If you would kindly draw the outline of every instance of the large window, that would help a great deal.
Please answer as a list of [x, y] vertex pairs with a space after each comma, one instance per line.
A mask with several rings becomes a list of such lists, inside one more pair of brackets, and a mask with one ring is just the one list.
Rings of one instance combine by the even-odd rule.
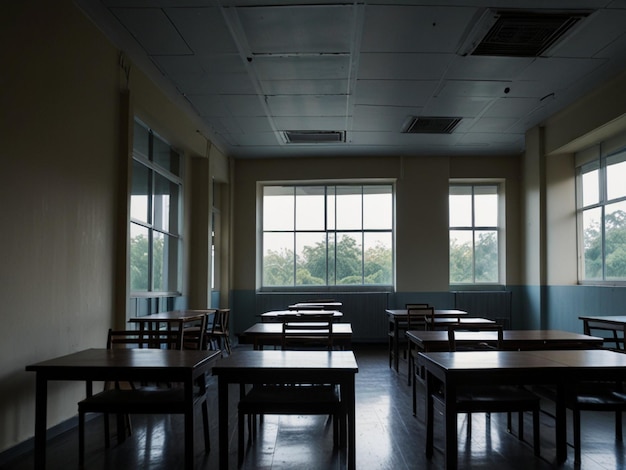
[[262, 187], [262, 288], [283, 288], [296, 287], [327, 288], [353, 286], [393, 286], [394, 213], [393, 204], [393, 183], [383, 184], [286, 185], [267, 185]]
[[130, 288], [133, 295], [144, 293], [180, 293], [181, 252], [181, 207], [182, 185], [180, 170], [180, 156], [168, 144], [139, 122], [135, 122], [133, 145], [132, 183], [130, 209]]
[[626, 149], [590, 162], [578, 168], [577, 175], [577, 205], [578, 211], [580, 276], [582, 281], [626, 281]]
[[499, 217], [500, 212], [499, 203], [499, 184], [451, 184], [449, 188], [449, 240], [450, 284], [499, 284], [500, 280]]

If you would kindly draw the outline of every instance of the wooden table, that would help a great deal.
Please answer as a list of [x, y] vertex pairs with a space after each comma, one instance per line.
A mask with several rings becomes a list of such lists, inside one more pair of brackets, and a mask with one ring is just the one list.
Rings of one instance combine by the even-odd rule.
[[[239, 344], [252, 344], [255, 350], [262, 350], [265, 345], [272, 346], [280, 346], [282, 337], [282, 323], [261, 322], [255, 324], [239, 335]], [[350, 323], [332, 323], [332, 337], [333, 344], [338, 346], [345, 350], [351, 350], [352, 328]]]
[[342, 312], [334, 310], [279, 310], [275, 311], [271, 311], [261, 314], [262, 322], [283, 322], [292, 319], [302, 319], [306, 317], [306, 315], [316, 315], [333, 313], [333, 321], [339, 321], [343, 316]]
[[179, 310], [162, 312], [145, 315], [146, 316], [133, 317], [129, 319], [129, 323], [134, 323], [139, 325], [140, 330], [158, 330], [163, 323], [169, 331], [173, 326], [176, 325], [178, 326], [184, 323], [196, 321], [201, 321], [206, 316], [215, 313], [216, 309], [208, 309], [204, 310]]
[[457, 467], [458, 440], [457, 435], [457, 414], [455, 404], [457, 387], [465, 385], [484, 383], [495, 384], [517, 384], [522, 385], [543, 384], [556, 386], [555, 438], [557, 463], [561, 465], [567, 458], [566, 427], [566, 395], [578, 381], [593, 380], [624, 380], [626, 364], [626, 354], [603, 349], [591, 350], [564, 350], [441, 352], [420, 353], [420, 357], [426, 370], [427, 386], [427, 398], [426, 421], [427, 428], [426, 445], [426, 454], [429, 459], [433, 455], [434, 400], [431, 395], [438, 392], [440, 385], [444, 388], [445, 400], [444, 424], [445, 430], [445, 469], [453, 469]]
[[342, 302], [331, 301], [333, 302], [301, 302], [290, 305], [288, 307], [289, 310], [340, 310], [342, 307]]
[[612, 332], [612, 338], [603, 338], [605, 343], [615, 343], [616, 349], [625, 349], [624, 343], [626, 336], [626, 316], [578, 316], [583, 322], [584, 333], [590, 335], [592, 330], [608, 331]]
[[194, 384], [198, 384], [201, 390], [205, 390], [206, 375], [216, 359], [219, 355], [218, 351], [141, 349], [89, 349], [27, 366], [25, 371], [34, 371], [36, 375], [35, 449], [35, 469], [45, 469], [46, 461], [47, 405], [47, 387], [49, 381], [58, 380], [85, 381], [87, 397], [92, 395], [92, 381], [117, 381], [178, 382], [183, 384], [186, 403], [184, 417], [185, 455], [185, 469], [193, 469], [194, 458]]
[[[405, 332], [407, 328], [408, 309], [386, 309], [386, 313], [388, 317], [389, 332], [392, 336], [393, 340], [393, 368], [398, 372], [399, 362], [399, 358], [398, 358], [400, 334]], [[438, 309], [434, 311], [435, 317], [441, 319], [449, 318], [456, 322], [460, 321], [461, 317], [466, 316], [467, 312], [461, 310], [451, 309]]]
[[338, 384], [340, 388], [340, 396], [347, 412], [347, 426], [348, 468], [352, 470], [356, 469], [355, 422], [355, 375], [359, 369], [353, 351], [276, 351], [272, 350], [258, 351], [238, 351], [230, 356], [219, 361], [213, 368], [213, 375], [218, 376], [219, 444], [219, 467], [224, 470], [228, 469], [229, 446], [228, 423], [228, 384], [252, 384], [267, 383], [269, 377], [274, 384], [288, 384], [292, 383], [313, 384], [319, 383]]
[[[502, 348], [504, 350], [568, 349], [585, 349], [602, 347], [602, 338], [583, 334], [557, 330], [504, 330]], [[412, 330], [405, 333], [409, 341], [419, 352], [449, 351], [448, 331], [430, 331]], [[491, 342], [496, 343], [497, 333], [493, 331], [474, 332], [470, 331], [458, 331], [455, 336], [457, 343], [468, 343]]]

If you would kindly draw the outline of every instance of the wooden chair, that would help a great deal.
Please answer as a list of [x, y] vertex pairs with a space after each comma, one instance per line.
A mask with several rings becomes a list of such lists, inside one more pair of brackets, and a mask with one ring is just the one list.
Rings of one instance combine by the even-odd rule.
[[622, 382], [585, 382], [577, 386], [575, 393], [570, 394], [565, 405], [572, 410], [573, 416], [573, 435], [575, 456], [574, 461], [577, 464], [581, 462], [581, 411], [615, 412], [615, 439], [622, 443], [622, 412], [626, 411], [626, 393], [624, 392]]
[[[394, 356], [396, 336], [395, 331], [397, 328], [398, 332], [398, 352], [402, 349], [404, 358], [406, 358], [406, 341], [404, 337], [404, 331], [407, 331], [408, 322], [398, 320], [393, 324], [393, 329], [390, 328], [388, 332], [388, 345], [389, 367], [392, 367]], [[428, 304], [424, 303], [406, 303], [405, 307], [407, 311], [415, 309], [428, 308]]]
[[207, 348], [214, 348], [223, 351], [224, 346], [229, 355], [231, 354], [230, 331], [230, 309], [222, 309], [220, 308], [215, 311], [212, 325], [210, 330], [207, 331], [206, 336], [206, 344]]
[[[79, 467], [84, 469], [85, 429], [85, 413], [103, 413], [105, 420], [105, 447], [110, 448], [109, 423], [109, 414], [118, 414], [117, 431], [117, 438], [120, 443], [132, 432], [128, 415], [133, 414], [185, 414], [184, 389], [170, 386], [164, 388], [154, 385], [115, 382], [111, 383], [107, 382], [103, 391], [86, 398], [78, 403], [79, 436]], [[107, 348], [112, 349], [117, 347], [162, 348], [181, 349], [183, 345], [183, 329], [169, 330], [141, 331], [131, 330], [114, 330], [110, 329], [107, 336]], [[210, 446], [208, 416], [208, 407], [205, 383], [198, 383], [198, 391], [194, 400], [194, 407], [199, 406], [202, 411], [205, 451], [210, 452]]]
[[[457, 390], [457, 398], [456, 405], [458, 413], [468, 413], [468, 436], [471, 436], [471, 414], [476, 412], [489, 413], [505, 412], [509, 413], [514, 412], [519, 412], [518, 433], [518, 438], [523, 440], [523, 412], [530, 411], [533, 415], [533, 446], [535, 455], [540, 456], [540, 398], [536, 395], [523, 387], [511, 386], [497, 386], [486, 384], [476, 384], [478, 385], [465, 386]], [[490, 349], [501, 349], [503, 340], [502, 325], [480, 325], [481, 331], [497, 331], [496, 346], [486, 345], [482, 342], [478, 342], [470, 346], [471, 351]], [[467, 329], [466, 325], [458, 324], [448, 326], [449, 346], [450, 351], [457, 351], [456, 332]], [[436, 404], [444, 405], [444, 396], [440, 393], [436, 393], [432, 395]], [[511, 431], [509, 414], [507, 431]]]
[[[249, 392], [241, 396], [238, 406], [238, 457], [240, 466], [244, 458], [244, 427], [245, 417], [248, 416], [248, 435], [250, 440], [254, 440], [256, 436], [256, 415], [262, 416], [267, 414], [282, 415], [328, 415], [332, 417], [333, 423], [333, 441], [335, 445], [346, 445], [346, 410], [340, 399], [336, 386], [324, 384], [294, 384], [288, 385], [254, 384]], [[323, 315], [314, 322], [310, 315], [303, 321], [293, 321], [283, 322], [281, 340], [282, 349], [332, 350], [332, 315]]]
[[[425, 329], [426, 323], [426, 317], [434, 316], [434, 307], [430, 307], [426, 304], [407, 304], [407, 322], [406, 331], [413, 330], [421, 330]], [[417, 362], [417, 351], [411, 348], [410, 342], [406, 339], [407, 375], [407, 384], [411, 386], [411, 382]], [[423, 372], [421, 374], [423, 377]]]

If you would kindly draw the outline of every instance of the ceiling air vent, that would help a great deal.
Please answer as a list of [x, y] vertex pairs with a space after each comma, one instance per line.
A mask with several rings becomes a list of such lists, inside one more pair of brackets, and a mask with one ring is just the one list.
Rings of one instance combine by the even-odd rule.
[[414, 117], [409, 122], [404, 133], [443, 134], [451, 134], [462, 118], [454, 117]]
[[[466, 52], [472, 55], [491, 56], [524, 57], [538, 57], [551, 47], [567, 32], [581, 20], [588, 16], [590, 12], [559, 12], [499, 11], [490, 15], [485, 15], [488, 21], [494, 22], [483, 38], [471, 41], [470, 45], [474, 49]], [[474, 30], [480, 32], [479, 28]]]
[[340, 143], [345, 142], [345, 131], [319, 131], [297, 130], [284, 131], [285, 141], [289, 144], [312, 144], [335, 143]]

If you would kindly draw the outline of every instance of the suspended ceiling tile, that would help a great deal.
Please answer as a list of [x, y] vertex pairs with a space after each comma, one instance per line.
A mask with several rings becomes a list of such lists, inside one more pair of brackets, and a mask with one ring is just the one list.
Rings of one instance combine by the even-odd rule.
[[361, 52], [404, 52], [455, 53], [466, 29], [470, 24], [474, 14], [479, 10], [471, 7], [439, 6], [404, 6], [368, 5], [365, 11], [365, 17], [361, 47]]
[[184, 55], [193, 53], [167, 16], [164, 11], [158, 8], [115, 8], [111, 10], [144, 49], [148, 55]]
[[272, 118], [277, 130], [283, 130], [346, 130], [346, 118], [342, 116], [309, 116], [305, 117], [299, 116], [277, 116]]
[[274, 95], [295, 95], [299, 94], [308, 95], [336, 95], [348, 93], [348, 80], [323, 80], [279, 80], [263, 81], [261, 85], [265, 94]]
[[521, 116], [525, 116], [540, 106], [539, 100], [532, 98], [500, 98], [495, 101], [486, 111], [483, 116], [485, 117], [504, 118], [517, 118]]
[[451, 63], [446, 75], [446, 79], [494, 80], [501, 80], [506, 81], [514, 79], [533, 62], [534, 58], [474, 56], [455, 56]]
[[501, 97], [507, 94], [506, 88], [510, 88], [511, 82], [505, 81], [452, 80], [447, 80], [443, 85], [442, 89], [437, 94], [437, 98], [464, 97]]
[[449, 65], [455, 56], [451, 54], [429, 54], [407, 53], [403, 54], [393, 53], [362, 53], [359, 58], [358, 71], [359, 79], [400, 79], [419, 80], [438, 79], [443, 77]]
[[342, 95], [326, 95], [322, 96], [316, 95], [281, 95], [267, 97], [267, 101], [270, 111], [273, 116], [343, 116], [346, 112], [347, 97]]
[[260, 80], [308, 79], [312, 78], [321, 79], [348, 79], [350, 70], [350, 60], [348, 56], [344, 55], [304, 55], [300, 56], [279, 56], [273, 57], [267, 56], [255, 57], [251, 63], [255, 69]]
[[238, 8], [237, 12], [249, 46], [252, 54], [293, 53], [318, 53], [349, 52], [351, 47], [353, 6], [349, 5], [291, 5], [289, 6], [269, 6], [249, 8]]
[[183, 36], [186, 42], [195, 54], [200, 55], [222, 53], [234, 53], [238, 52], [236, 45], [225, 22], [220, 8], [212, 7], [204, 8], [167, 8], [165, 12], [177, 29]]
[[356, 104], [377, 105], [400, 106], [415, 107], [424, 106], [428, 100], [433, 94], [438, 85], [438, 81], [432, 80], [419, 81], [379, 80], [357, 80], [356, 89], [354, 95]]
[[484, 97], [467, 97], [461, 100], [458, 97], [451, 96], [447, 97], [439, 97], [429, 100], [424, 109], [423, 113], [428, 116], [455, 117], [474, 117], [478, 115], [489, 105], [494, 101], [494, 98]]

